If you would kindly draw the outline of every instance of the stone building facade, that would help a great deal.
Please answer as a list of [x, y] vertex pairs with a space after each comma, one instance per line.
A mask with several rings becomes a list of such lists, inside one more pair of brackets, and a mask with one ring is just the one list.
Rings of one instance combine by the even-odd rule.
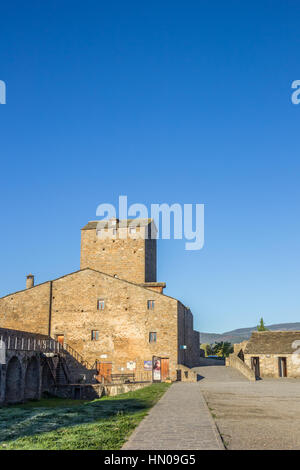
[[257, 378], [270, 377], [289, 377], [300, 378], [300, 331], [266, 331], [262, 332], [253, 332], [250, 340], [235, 345], [235, 353], [250, 369], [254, 370]]
[[166, 359], [168, 377], [176, 379], [177, 364], [182, 364], [191, 367], [197, 365], [200, 353], [199, 334], [193, 328], [193, 316], [190, 310], [178, 300], [163, 294], [164, 283], [156, 282], [156, 239], [150, 239], [144, 236], [154, 229], [152, 220], [142, 220], [133, 230], [130, 221], [111, 220], [108, 229], [112, 231], [111, 237], [100, 238], [97, 234], [99, 223], [91, 222], [82, 229], [81, 254], [81, 269], [63, 277], [34, 286], [33, 275], [27, 277], [27, 289], [0, 298], [0, 327], [18, 329], [50, 336], [54, 339], [75, 349], [91, 364], [97, 362], [103, 369], [107, 368], [114, 374], [133, 372], [142, 378], [144, 373], [149, 375], [149, 365], [154, 355]]

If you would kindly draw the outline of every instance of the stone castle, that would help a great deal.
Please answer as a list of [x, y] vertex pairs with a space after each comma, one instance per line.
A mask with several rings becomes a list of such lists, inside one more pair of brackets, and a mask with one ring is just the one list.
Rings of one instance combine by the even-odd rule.
[[193, 329], [193, 316], [189, 308], [185, 306], [178, 300], [163, 294], [165, 283], [158, 282], [156, 277], [157, 263], [156, 238], [152, 237], [156, 229], [152, 219], [126, 220], [111, 219], [108, 223], [95, 221], [89, 222], [81, 231], [81, 251], [80, 270], [71, 273], [59, 278], [36, 285], [32, 274], [27, 276], [26, 289], [0, 298], [0, 328], [18, 330], [47, 336], [74, 349], [91, 364], [96, 363], [101, 374], [142, 373], [149, 370], [153, 356], [162, 358], [162, 380], [168, 378], [175, 380], [178, 364], [192, 367], [198, 364], [200, 351], [199, 333]]

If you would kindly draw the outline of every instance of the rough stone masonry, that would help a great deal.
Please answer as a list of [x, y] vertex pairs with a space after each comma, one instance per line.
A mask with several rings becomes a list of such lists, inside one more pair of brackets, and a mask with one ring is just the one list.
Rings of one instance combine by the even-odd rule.
[[133, 230], [128, 221], [114, 219], [109, 222], [107, 230], [112, 232], [109, 237], [101, 238], [97, 232], [99, 228], [98, 222], [90, 222], [82, 229], [80, 270], [35, 286], [32, 273], [27, 277], [27, 289], [0, 298], [0, 327], [18, 329], [25, 331], [47, 335], [73, 348], [92, 364], [96, 361], [113, 374], [132, 372], [141, 377], [149, 372], [149, 365], [154, 355], [165, 358], [164, 378], [176, 379], [177, 364], [182, 364], [191, 367], [197, 365], [199, 357], [199, 333], [193, 329], [193, 316], [189, 308], [176, 299], [163, 294], [164, 283], [157, 282], [156, 275], [157, 252], [156, 247], [157, 240], [146, 236], [155, 227], [151, 219], [140, 219]]

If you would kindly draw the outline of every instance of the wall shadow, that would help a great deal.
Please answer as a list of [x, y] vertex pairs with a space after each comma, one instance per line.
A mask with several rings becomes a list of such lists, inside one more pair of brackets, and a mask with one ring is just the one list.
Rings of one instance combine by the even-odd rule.
[[[55, 406], [55, 398], [48, 400], [50, 406], [44, 408], [40, 407], [27, 407], [20, 405], [0, 408], [0, 443], [15, 440], [22, 437], [45, 433], [67, 427], [76, 426], [80, 424], [86, 424], [93, 423], [101, 419], [109, 419], [122, 414], [126, 415], [128, 414], [133, 415], [142, 411], [146, 411], [153, 405], [142, 399], [100, 399], [75, 406]], [[51, 406], [51, 400], [53, 400], [53, 408]]]

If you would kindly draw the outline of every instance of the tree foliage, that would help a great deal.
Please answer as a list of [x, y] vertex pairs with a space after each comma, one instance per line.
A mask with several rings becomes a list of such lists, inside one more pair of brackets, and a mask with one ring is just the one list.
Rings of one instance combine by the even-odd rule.
[[233, 347], [231, 343], [226, 341], [224, 342], [219, 342], [214, 345], [212, 349], [213, 349], [213, 355], [216, 355], [220, 357], [228, 357], [233, 351]]
[[269, 330], [265, 327], [263, 318], [260, 319], [260, 323], [257, 327], [257, 331], [267, 331]]
[[213, 351], [211, 345], [207, 343], [204, 343], [200, 345], [200, 348], [204, 350], [205, 354], [206, 357], [213, 354]]

